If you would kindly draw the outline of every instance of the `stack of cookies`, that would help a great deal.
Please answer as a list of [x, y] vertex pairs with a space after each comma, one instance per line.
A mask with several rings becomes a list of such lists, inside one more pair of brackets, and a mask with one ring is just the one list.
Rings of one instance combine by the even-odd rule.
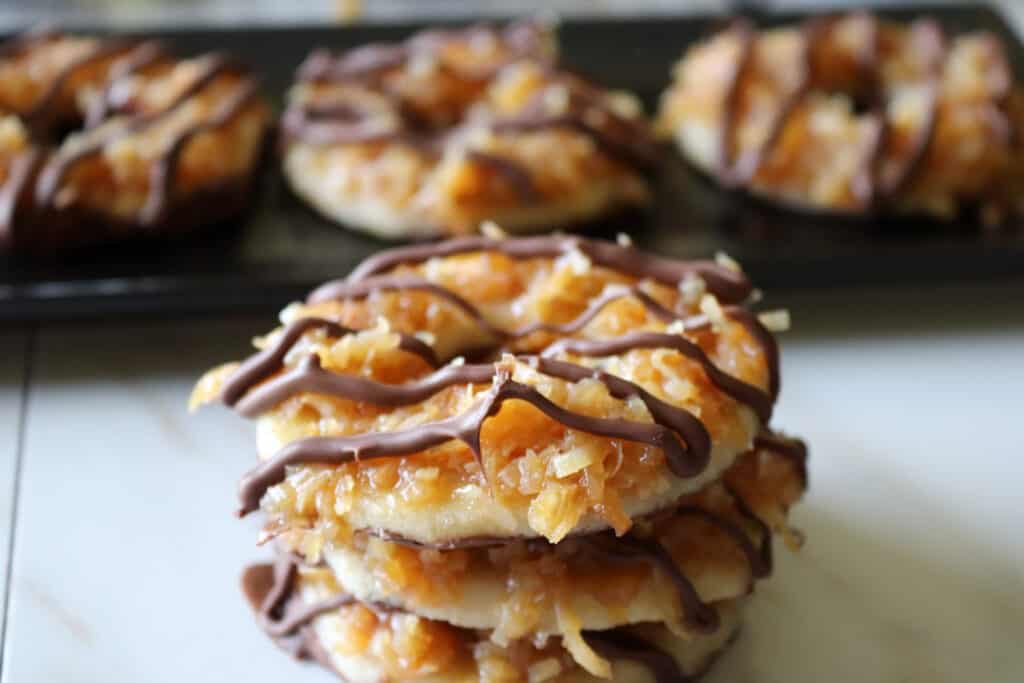
[[194, 390], [193, 405], [218, 399], [257, 422], [259, 463], [240, 484], [240, 512], [264, 514], [263, 541], [273, 541], [279, 559], [244, 571], [243, 587], [267, 633], [296, 655], [313, 657], [349, 682], [408, 681], [485, 682], [680, 681], [699, 674], [730, 641], [755, 582], [771, 573], [774, 534], [797, 546], [801, 537], [787, 526], [787, 512], [806, 489], [805, 447], [768, 427], [779, 388], [778, 352], [773, 333], [788, 324], [785, 314], [749, 311], [752, 285], [732, 261], [677, 261], [639, 252], [623, 237], [616, 243], [559, 235], [528, 239], [467, 238], [385, 251], [283, 311], [282, 327], [257, 341], [258, 354], [210, 371]]

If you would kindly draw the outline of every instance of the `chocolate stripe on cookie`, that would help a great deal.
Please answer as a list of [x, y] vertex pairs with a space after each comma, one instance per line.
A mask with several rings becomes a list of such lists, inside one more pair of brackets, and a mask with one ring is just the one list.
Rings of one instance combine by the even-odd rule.
[[[251, 417], [259, 415], [292, 396], [306, 392], [322, 394], [384, 406], [405, 406], [421, 402], [452, 386], [490, 383], [500, 377], [501, 369], [494, 365], [455, 365], [444, 368], [419, 380], [397, 385], [382, 383], [354, 376], [333, 373], [323, 369], [315, 353], [290, 371], [271, 380], [238, 401], [236, 408], [242, 414]], [[676, 431], [685, 443], [692, 456], [686, 463], [669, 459], [675, 473], [682, 477], [693, 476], [703, 470], [710, 455], [710, 437], [703, 425], [695, 416], [652, 395], [637, 384], [607, 373], [571, 363], [533, 356], [518, 358], [539, 373], [571, 382], [594, 379], [602, 383], [613, 397], [621, 400], [636, 396], [644, 403], [655, 422]]]
[[154, 40], [144, 42], [132, 50], [128, 55], [113, 66], [107, 84], [99, 98], [90, 106], [85, 118], [84, 128], [89, 129], [97, 126], [107, 119], [116, 108], [114, 100], [122, 80], [158, 63], [167, 58], [163, 44]]
[[636, 298], [654, 316], [666, 322], [677, 320], [679, 316], [637, 287], [623, 288], [613, 287], [589, 303], [587, 309], [574, 320], [559, 324], [541, 322], [533, 323], [509, 331], [494, 326], [477, 307], [463, 297], [439, 284], [414, 275], [372, 276], [356, 281], [338, 280], [327, 283], [314, 290], [307, 300], [311, 304], [350, 299], [364, 299], [378, 292], [395, 291], [423, 291], [442, 298], [458, 308], [490, 334], [500, 340], [515, 340], [540, 332], [571, 334], [582, 329], [613, 302], [630, 297]]
[[586, 632], [584, 637], [587, 643], [601, 656], [610, 660], [622, 659], [635, 662], [645, 668], [653, 676], [655, 683], [690, 683], [696, 679], [686, 675], [681, 671], [674, 657], [654, 644], [620, 628], [604, 631]]
[[30, 127], [38, 132], [43, 131], [54, 122], [50, 118], [51, 106], [60, 95], [64, 87], [79, 70], [131, 48], [135, 43], [129, 40], [106, 40], [99, 43], [63, 67], [39, 95], [29, 111], [23, 113]]
[[[323, 329], [331, 336], [340, 337], [361, 331], [343, 326], [336, 322], [316, 317], [299, 318], [285, 327], [275, 341], [265, 349], [249, 357], [228, 377], [221, 390], [221, 401], [230, 406], [234, 406], [249, 389], [281, 369], [286, 355], [306, 332], [312, 329]], [[399, 334], [399, 349], [419, 356], [430, 365], [436, 368], [439, 364], [436, 355], [431, 347], [412, 335]]]
[[804, 487], [808, 486], [808, 472], [807, 468], [808, 450], [804, 441], [797, 438], [786, 437], [775, 433], [765, 431], [757, 436], [754, 443], [755, 449], [764, 449], [787, 459], [793, 464]]
[[[419, 32], [402, 43], [377, 43], [354, 48], [334, 58], [328, 50], [317, 50], [298, 68], [297, 80], [323, 83], [367, 80], [405, 65], [416, 57], [435, 55], [453, 43], [483, 41], [494, 42], [511, 48], [511, 55], [494, 68], [499, 68], [504, 65], [523, 58], [546, 60], [543, 38], [546, 29], [536, 21], [514, 23], [501, 30], [489, 25], [476, 25], [460, 30], [435, 30]], [[463, 74], [478, 78], [486, 78], [493, 74], [494, 69]]]
[[[226, 72], [243, 70], [238, 63], [222, 55], [211, 55], [194, 80], [159, 110], [131, 117], [119, 127], [109, 133], [99, 129], [93, 139], [87, 139], [76, 145], [62, 147], [48, 162], [40, 174], [36, 189], [36, 202], [44, 209], [53, 205], [65, 179], [77, 164], [86, 159], [100, 154], [114, 142], [139, 133], [163, 120], [181, 107], [192, 97]], [[151, 180], [158, 184], [150, 187], [150, 194], [143, 212], [144, 220], [154, 220], [163, 210], [169, 195], [163, 179], [173, 180], [173, 171], [180, 153], [179, 147], [194, 136], [210, 128], [212, 124], [223, 125], [242, 109], [255, 95], [256, 82], [246, 76], [239, 87], [209, 119], [197, 122], [179, 132], [154, 163]]]
[[719, 369], [699, 345], [679, 335], [653, 332], [636, 332], [609, 339], [562, 339], [549, 346], [542, 354], [547, 358], [563, 353], [601, 357], [615, 355], [638, 349], [667, 349], [676, 351], [701, 365], [709, 380], [724, 393], [751, 408], [766, 425], [770, 421], [774, 400], [770, 394]]
[[529, 403], [551, 418], [569, 428], [604, 437], [646, 444], [662, 450], [673, 472], [701, 471], [708, 455], [685, 449], [673, 430], [662, 425], [583, 415], [566, 410], [549, 400], [533, 387], [513, 380], [507, 376], [499, 376], [484, 397], [465, 413], [442, 420], [395, 431], [340, 437], [313, 437], [290, 442], [271, 458], [248, 473], [240, 484], [240, 516], [256, 510], [263, 495], [272, 486], [284, 480], [287, 466], [299, 464], [322, 464], [339, 465], [354, 461], [399, 455], [410, 455], [457, 439], [469, 447], [477, 461], [481, 461], [480, 433], [486, 420], [497, 413], [507, 400], [521, 400]]
[[195, 123], [191, 126], [178, 132], [166, 147], [163, 153], [151, 167], [150, 172], [149, 194], [140, 212], [140, 221], [145, 225], [154, 225], [159, 223], [165, 216], [172, 202], [174, 183], [179, 163], [185, 148], [194, 138], [228, 124], [243, 111], [246, 106], [255, 99], [258, 92], [258, 85], [255, 79], [245, 78], [208, 118]]
[[[815, 56], [819, 45], [830, 38], [830, 33], [841, 20], [862, 22], [867, 38], [858, 57], [860, 81], [868, 86], [870, 134], [865, 137], [861, 169], [854, 180], [853, 189], [864, 206], [884, 204], [913, 183], [934, 140], [940, 105], [943, 72], [950, 52], [950, 43], [938, 22], [930, 19], [918, 19], [909, 26], [909, 39], [924, 52], [927, 71], [925, 83], [926, 112], [909, 145], [910, 152], [904, 157], [884, 163], [891, 126], [883, 73], [880, 21], [874, 14], [863, 12], [850, 15], [809, 19], [801, 25], [800, 75], [796, 85], [784, 95], [762, 141], [737, 159], [733, 158], [734, 140], [739, 129], [740, 93], [755, 55], [756, 33], [748, 20], [737, 20], [729, 29], [741, 45], [723, 97], [722, 125], [719, 134], [719, 157], [715, 174], [724, 185], [735, 187], [749, 186], [772, 153], [793, 116], [815, 90]], [[1008, 90], [1012, 81], [1009, 68], [998, 41], [993, 38], [995, 54], [993, 80], [1007, 83]]]
[[515, 259], [556, 258], [577, 250], [595, 263], [641, 279], [649, 278], [670, 286], [677, 286], [687, 278], [697, 276], [704, 280], [710, 292], [715, 294], [725, 303], [738, 303], [747, 299], [754, 287], [744, 274], [709, 261], [699, 260], [683, 261], [664, 258], [641, 252], [635, 248], [576, 236], [554, 235], [510, 240], [498, 240], [485, 237], [465, 237], [435, 243], [402, 247], [381, 252], [365, 260], [347, 278], [349, 282], [360, 281], [401, 265], [415, 265], [431, 259], [475, 252], [498, 253]]

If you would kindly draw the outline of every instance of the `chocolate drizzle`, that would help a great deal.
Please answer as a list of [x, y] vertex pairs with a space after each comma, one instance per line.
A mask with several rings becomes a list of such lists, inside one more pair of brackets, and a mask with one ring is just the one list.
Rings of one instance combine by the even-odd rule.
[[286, 445], [269, 460], [262, 463], [244, 476], [240, 485], [240, 516], [257, 510], [261, 498], [270, 486], [284, 480], [287, 466], [321, 464], [339, 465], [349, 462], [398, 455], [410, 455], [457, 439], [469, 447], [477, 461], [481, 461], [480, 435], [485, 421], [498, 412], [507, 400], [526, 401], [548, 416], [569, 428], [604, 437], [647, 444], [662, 450], [673, 472], [693, 474], [700, 471], [706, 463], [707, 455], [685, 448], [672, 429], [660, 424], [643, 423], [613, 418], [598, 418], [569, 411], [552, 402], [532, 386], [515, 381], [505, 374], [496, 374], [492, 388], [465, 413], [441, 420], [395, 431], [336, 437], [312, 437], [291, 442]]
[[[459, 31], [425, 31], [400, 44], [374, 44], [355, 49], [335, 58], [323, 49], [312, 54], [298, 70], [299, 82], [356, 84], [391, 104], [382, 110], [354, 106], [332, 107], [326, 111], [302, 101], [292, 102], [281, 121], [287, 137], [316, 145], [400, 142], [437, 155], [447, 141], [460, 137], [462, 132], [483, 128], [499, 134], [565, 128], [586, 135], [611, 158], [644, 170], [657, 161], [658, 151], [643, 123], [618, 114], [605, 100], [604, 91], [552, 66], [545, 39], [546, 30], [534, 22], [514, 24], [500, 31], [490, 26], [475, 26]], [[422, 116], [413, 116], [403, 98], [382, 77], [406, 66], [418, 56], [438, 57], [451, 43], [470, 43], [483, 37], [502, 46], [510, 55], [495, 65], [454, 69], [442, 59], [432, 59], [433, 67], [461, 79], [479, 83], [494, 77], [503, 68], [523, 59], [542, 65], [553, 81], [513, 115], [478, 115], [454, 126], [423, 125]], [[540, 194], [528, 171], [516, 161], [479, 150], [470, 150], [468, 158], [498, 172], [528, 201], [535, 201]], [[564, 102], [565, 106], [553, 109], [550, 102]], [[566, 96], [551, 97], [556, 87]]]
[[47, 132], [55, 121], [55, 114], [53, 106], [66, 85], [76, 73], [81, 69], [111, 57], [130, 48], [134, 44], [130, 41], [120, 40], [101, 41], [63, 67], [42, 92], [28, 111], [24, 113], [24, 117], [31, 128], [37, 132]]
[[636, 332], [609, 339], [562, 339], [549, 346], [544, 352], [544, 357], [567, 353], [583, 356], [609, 356], [640, 349], [668, 349], [676, 351], [701, 365], [708, 378], [717, 388], [737, 401], [749, 406], [756, 413], [763, 423], [769, 423], [775, 400], [770, 394], [755, 386], [738, 379], [719, 369], [699, 345], [677, 334], [650, 332]]
[[367, 45], [350, 50], [335, 59], [327, 50], [317, 50], [299, 68], [297, 75], [299, 80], [319, 83], [332, 82], [362, 81], [379, 77], [382, 73], [402, 67], [415, 58], [436, 56], [439, 52], [454, 43], [470, 43], [484, 39], [510, 48], [510, 56], [495, 67], [463, 74], [476, 79], [489, 78], [497, 68], [522, 58], [547, 61], [544, 42], [545, 28], [536, 22], [520, 22], [511, 24], [502, 30], [488, 25], [476, 25], [460, 30], [431, 30], [418, 33], [401, 43], [380, 43]]
[[[188, 203], [194, 197], [197, 202], [222, 195], [226, 207], [240, 203], [243, 178], [227, 179], [211, 188], [201, 187], [190, 194], [188, 199], [172, 206], [176, 170], [184, 149], [193, 138], [230, 122], [256, 95], [256, 82], [237, 61], [216, 53], [197, 60], [196, 74], [155, 110], [136, 112], [124, 86], [148, 69], [174, 63], [158, 41], [99, 40], [58, 71], [29, 112], [22, 114], [35, 133], [46, 138], [61, 114], [56, 99], [83, 67], [103, 61], [104, 72], [96, 76], [98, 92], [82, 111], [84, 132], [44, 157], [40, 156], [26, 176], [14, 174], [3, 190], [19, 197], [24, 186], [32, 185], [26, 194], [26, 208], [15, 222], [10, 211], [0, 222], [0, 231], [6, 233], [5, 246], [47, 247], [55, 239], [54, 247], [91, 241], [79, 223], [88, 225], [88, 231], [99, 236], [118, 233], [123, 225], [153, 229], [169, 228], [171, 208], [180, 208], [190, 216], [196, 210]], [[162, 121], [226, 73], [239, 74], [238, 87], [218, 102], [209, 117], [192, 122], [174, 135], [150, 168], [149, 192], [138, 215], [129, 220], [83, 206], [77, 210], [57, 205], [67, 178], [80, 162], [102, 154], [112, 143], [140, 133]], [[63, 33], [52, 32], [19, 38], [4, 45], [2, 54], [7, 57], [32, 49], [45, 49], [42, 43], [63, 39]]]
[[[321, 329], [335, 338], [359, 332], [327, 319], [315, 317], [298, 318], [283, 329], [277, 339], [265, 349], [251, 356], [236, 369], [225, 382], [221, 390], [221, 399], [227, 406], [235, 406], [247, 391], [282, 368], [287, 354], [304, 334], [311, 329]], [[438, 366], [438, 360], [432, 348], [414, 336], [400, 333], [398, 349], [417, 355], [434, 368]]]
[[608, 559], [615, 561], [634, 562], [643, 562], [662, 572], [668, 577], [676, 591], [687, 626], [699, 633], [713, 633], [719, 626], [719, 615], [712, 606], [702, 601], [693, 584], [679, 568], [670, 554], [657, 540], [650, 538], [642, 538], [631, 534], [619, 538], [605, 537], [596, 537], [592, 540], [601, 553]]
[[502, 336], [501, 330], [493, 326], [473, 304], [455, 292], [431, 281], [415, 275], [383, 275], [356, 281], [350, 280], [338, 280], [326, 283], [313, 291], [306, 300], [310, 305], [329, 301], [351, 299], [364, 299], [379, 292], [396, 291], [418, 291], [425, 292], [442, 299], [460, 309], [480, 326], [494, 336]]
[[392, 291], [424, 291], [444, 299], [458, 308], [494, 338], [504, 341], [512, 341], [540, 333], [570, 334], [583, 329], [609, 305], [624, 298], [635, 298], [654, 316], [666, 322], [676, 320], [679, 316], [662, 305], [638, 287], [611, 288], [590, 303], [578, 317], [565, 323], [558, 324], [542, 322], [531, 323], [517, 329], [505, 330], [493, 325], [479, 309], [467, 300], [446, 288], [423, 278], [402, 275], [398, 276], [376, 276], [360, 281], [337, 280], [321, 286], [310, 295], [308, 302], [313, 304], [336, 300], [365, 298], [377, 292]]
[[[926, 52], [926, 113], [910, 146], [911, 151], [904, 159], [887, 162], [885, 158], [891, 123], [888, 114], [881, 51], [881, 26], [877, 17], [866, 12], [837, 17], [808, 19], [801, 27], [802, 50], [797, 84], [782, 99], [761, 142], [734, 160], [734, 141], [739, 125], [741, 91], [755, 54], [756, 34], [750, 22], [744, 19], [738, 20], [729, 29], [740, 43], [738, 53], [723, 99], [722, 125], [719, 132], [719, 157], [715, 174], [724, 185], [734, 187], [749, 187], [772, 152], [793, 115], [814, 91], [818, 76], [815, 67], [815, 56], [819, 44], [826, 40], [837, 21], [863, 21], [868, 39], [864, 41], [864, 51], [859, 57], [861, 75], [858, 81], [867, 86], [868, 119], [871, 123], [871, 132], [866, 138], [862, 166], [853, 183], [853, 190], [864, 207], [879, 208], [913, 184], [934, 139], [941, 95], [941, 83], [950, 45], [937, 21], [929, 19], [915, 20], [908, 29], [908, 38]], [[1009, 68], [1000, 49], [997, 70], [1009, 89]]]
[[351, 596], [342, 593], [320, 602], [309, 605], [304, 604], [297, 593], [298, 563], [292, 556], [283, 555], [273, 564], [259, 564], [246, 567], [241, 579], [242, 591], [256, 612], [259, 625], [281, 648], [296, 658], [305, 659], [315, 655], [309, 648], [311, 622], [319, 616], [356, 602]]
[[649, 278], [670, 286], [677, 286], [687, 278], [697, 276], [704, 280], [709, 290], [726, 303], [741, 303], [752, 293], [753, 288], [746, 275], [709, 261], [696, 260], [682, 261], [663, 258], [613, 243], [575, 236], [554, 235], [539, 237], [499, 240], [482, 237], [465, 237], [427, 244], [402, 247], [381, 252], [367, 259], [354, 269], [347, 279], [351, 282], [359, 281], [401, 265], [414, 265], [431, 259], [476, 252], [498, 253], [513, 259], [556, 258], [578, 250], [594, 263], [643, 279]]
[[786, 458], [794, 465], [804, 487], [808, 486], [808, 472], [807, 468], [808, 452], [807, 446], [801, 439], [786, 437], [768, 431], [764, 431], [755, 438], [754, 449], [763, 449]]
[[656, 683], [690, 683], [696, 679], [683, 673], [672, 655], [662, 650], [655, 645], [621, 628], [605, 631], [586, 632], [585, 641], [601, 656], [610, 660], [619, 659], [633, 661], [642, 666], [650, 672]]
[[498, 155], [471, 149], [466, 152], [467, 159], [504, 179], [521, 201], [528, 203], [538, 200], [541, 195], [530, 173], [518, 164]]
[[[772, 570], [771, 532], [758, 517], [752, 515], [746, 506], [740, 511], [746, 519], [757, 519], [760, 539], [758, 545], [753, 544], [746, 532], [741, 527], [729, 520], [706, 509], [696, 506], [682, 506], [675, 511], [676, 516], [687, 517], [697, 517], [709, 524], [713, 525], [732, 539], [744, 555], [750, 568], [752, 582], [757, 579], [761, 579], [770, 575]], [[738, 508], [742, 503], [738, 495], [732, 494]]]
[[258, 83], [252, 79], [245, 79], [207, 119], [195, 123], [191, 126], [178, 132], [155, 163], [151, 166], [149, 193], [140, 214], [140, 220], [145, 226], [159, 224], [166, 214], [173, 199], [172, 192], [179, 162], [186, 146], [196, 137], [226, 125], [233, 120], [258, 93]]
[[117, 105], [114, 101], [120, 84], [124, 79], [166, 59], [163, 45], [157, 41], [146, 41], [133, 49], [127, 56], [112, 67], [108, 81], [100, 96], [89, 108], [86, 115], [84, 125], [86, 129], [94, 128], [102, 123], [117, 109]]
[[[219, 55], [212, 55], [196, 77], [161, 109], [129, 118], [119, 128], [108, 134], [103, 131], [93, 139], [85, 141], [76, 147], [61, 149], [47, 164], [41, 173], [36, 190], [36, 200], [41, 209], [52, 207], [64, 180], [76, 165], [87, 158], [100, 154], [116, 141], [135, 134], [158, 123], [227, 71], [240, 69], [234, 61]], [[250, 78], [244, 78], [239, 85], [207, 119], [198, 121], [178, 132], [152, 166], [149, 193], [140, 214], [142, 224], [154, 224], [163, 216], [171, 199], [171, 188], [180, 155], [188, 142], [198, 135], [226, 124], [256, 95], [256, 82]], [[131, 70], [120, 74], [123, 79]]]
[[458, 385], [490, 383], [495, 373], [494, 367], [489, 365], [472, 365], [448, 366], [419, 380], [397, 385], [383, 383], [356, 376], [335, 373], [322, 369], [319, 356], [312, 354], [298, 363], [296, 367], [278, 376], [245, 395], [235, 406], [239, 413], [248, 417], [258, 416], [290, 397], [305, 392], [320, 394], [369, 403], [373, 405], [394, 407], [412, 405], [423, 401], [447, 388]]
[[[315, 353], [303, 361], [294, 369], [269, 381], [237, 402], [236, 407], [241, 414], [251, 417], [261, 414], [287, 398], [302, 392], [319, 393], [382, 406], [403, 406], [419, 403], [451, 386], [489, 383], [500, 378], [501, 369], [492, 365], [455, 365], [446, 367], [418, 380], [398, 385], [385, 384], [359, 377], [336, 374], [323, 370]], [[539, 373], [571, 382], [592, 378], [602, 383], [613, 397], [623, 399], [635, 396], [644, 403], [656, 423], [672, 429], [682, 437], [692, 457], [687, 460], [669, 458], [670, 467], [677, 475], [683, 477], [695, 475], [705, 468], [710, 452], [710, 438], [702, 423], [693, 415], [654, 396], [635, 383], [601, 371], [570, 363], [534, 356], [526, 356], [519, 359]]]

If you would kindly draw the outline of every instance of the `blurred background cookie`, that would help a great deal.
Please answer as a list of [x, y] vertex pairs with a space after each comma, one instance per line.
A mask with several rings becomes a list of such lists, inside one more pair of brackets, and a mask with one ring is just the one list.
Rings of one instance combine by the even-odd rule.
[[611, 91], [559, 67], [554, 28], [534, 21], [499, 27], [483, 25], [460, 30], [433, 30], [419, 33], [400, 43], [367, 45], [338, 55], [315, 51], [299, 69], [282, 122], [284, 174], [293, 190], [321, 213], [341, 224], [391, 239], [427, 237], [475, 232], [483, 220], [495, 220], [510, 232], [536, 231], [585, 222], [625, 207], [645, 204], [650, 199], [644, 173], [655, 162], [656, 154], [639, 101], [627, 93]]
[[868, 12], [809, 18], [802, 25], [760, 30], [744, 19], [689, 49], [676, 68], [674, 83], [663, 95], [658, 124], [662, 133], [673, 138], [686, 158], [728, 188], [743, 188], [772, 201], [801, 209], [854, 213], [888, 212], [925, 214], [950, 220], [966, 208], [977, 209], [984, 222], [995, 223], [1019, 214], [1024, 183], [1024, 153], [1020, 132], [1024, 122], [1023, 100], [999, 38], [985, 31], [951, 36], [935, 21], [924, 17], [908, 23], [881, 20]]
[[271, 115], [248, 68], [218, 53], [189, 59], [174, 58], [160, 42], [75, 36], [49, 31], [26, 34], [0, 47], [0, 139], [0, 244], [8, 249], [48, 251], [109, 240], [182, 233], [238, 214], [248, 206]]

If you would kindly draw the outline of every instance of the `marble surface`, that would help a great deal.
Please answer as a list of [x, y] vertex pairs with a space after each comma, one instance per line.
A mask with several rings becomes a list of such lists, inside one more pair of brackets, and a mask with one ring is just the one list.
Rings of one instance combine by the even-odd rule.
[[[846, 292], [769, 298], [792, 309], [797, 327], [784, 337], [784, 389], [776, 423], [805, 435], [812, 445], [812, 491], [794, 518], [810, 539], [795, 557], [780, 549], [777, 576], [759, 589], [740, 640], [709, 678], [709, 683], [920, 683], [953, 682], [1019, 683], [1024, 674], [1019, 645], [1024, 626], [1024, 542], [1019, 537], [1024, 403], [1024, 285], [939, 290]], [[207, 366], [245, 353], [248, 338], [273, 324], [270, 315], [260, 319], [84, 326], [48, 326], [39, 331], [33, 360], [2, 682], [113, 683], [247, 680], [251, 683], [331, 681], [317, 669], [295, 665], [258, 633], [236, 588], [243, 561], [258, 557], [255, 521], [232, 518], [235, 482], [252, 461], [251, 425], [218, 408], [189, 417], [184, 405], [194, 377]], [[18, 373], [5, 373], [2, 396], [17, 397]]]
[[[29, 334], [22, 330], [0, 332], [0, 579], [4, 590], [0, 595], [0, 609], [4, 610], [0, 620], [1, 625], [6, 621], [6, 612], [10, 543], [19, 457], [19, 444], [20, 428], [23, 415], [22, 406], [26, 388], [25, 373], [28, 366], [27, 359]], [[4, 649], [0, 643], [0, 654]], [[0, 634], [5, 630], [0, 626]]]

